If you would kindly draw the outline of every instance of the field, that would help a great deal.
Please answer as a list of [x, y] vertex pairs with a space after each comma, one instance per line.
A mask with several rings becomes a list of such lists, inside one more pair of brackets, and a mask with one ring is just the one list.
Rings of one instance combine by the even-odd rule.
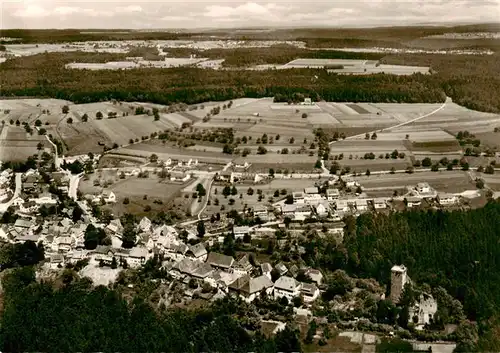
[[411, 75], [415, 73], [429, 74], [429, 67], [406, 66], [402, 65], [393, 65], [379, 64], [378, 61], [368, 60], [333, 59], [296, 59], [284, 65], [276, 67], [279, 69], [302, 68], [327, 68], [329, 72], [332, 72], [340, 74], [369, 74], [386, 73], [396, 75]]
[[197, 159], [199, 163], [222, 164], [226, 164], [232, 160], [232, 156], [214, 152], [192, 151], [194, 150], [181, 149], [163, 145], [152, 142], [146, 142], [142, 143], [136, 144], [123, 148], [119, 148], [113, 155], [120, 155], [140, 157], [147, 159], [154, 153], [154, 154], [158, 155], [159, 159], [165, 161], [169, 159], [173, 160], [186, 161]]
[[440, 172], [420, 172], [412, 174], [396, 174], [372, 175], [368, 177], [364, 176], [354, 178], [363, 186], [363, 188], [369, 195], [371, 191], [389, 190], [390, 191], [403, 188], [408, 185], [415, 185], [420, 182], [427, 182], [439, 192], [462, 192], [465, 190], [476, 190], [475, 183], [471, 181], [468, 173], [460, 171], [442, 171]]
[[[0, 161], [25, 161], [28, 157], [44, 151], [50, 152], [51, 146], [48, 142], [45, 137], [37, 134], [30, 135], [25, 132], [24, 128], [13, 125], [7, 125], [7, 124], [1, 127], [0, 140]], [[39, 152], [37, 146], [40, 141], [43, 145], [43, 149]]]
[[[173, 183], [161, 181], [158, 177], [152, 174], [147, 178], [128, 177], [121, 180], [115, 171], [102, 171], [97, 174], [90, 175], [88, 180], [82, 180], [79, 185], [79, 190], [84, 194], [95, 194], [99, 193], [104, 189], [113, 191], [116, 195], [117, 203], [109, 206], [112, 211], [115, 215], [121, 215], [125, 213], [130, 213], [144, 215], [148, 213], [144, 208], [150, 205], [152, 214], [162, 210], [166, 211], [170, 202], [176, 197], [178, 192], [183, 188], [184, 184]], [[95, 186], [93, 184], [96, 179], [100, 180], [101, 184], [108, 183], [109, 187]], [[130, 202], [124, 205], [123, 201], [127, 197]], [[149, 195], [145, 200], [144, 195]]]

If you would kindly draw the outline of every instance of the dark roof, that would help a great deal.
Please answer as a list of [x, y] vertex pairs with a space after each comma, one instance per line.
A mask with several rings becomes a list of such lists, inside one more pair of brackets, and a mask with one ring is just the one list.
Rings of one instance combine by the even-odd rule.
[[228, 268], [232, 267], [234, 261], [233, 257], [218, 253], [214, 252], [210, 252], [208, 255], [207, 261], [206, 262], [215, 267]]

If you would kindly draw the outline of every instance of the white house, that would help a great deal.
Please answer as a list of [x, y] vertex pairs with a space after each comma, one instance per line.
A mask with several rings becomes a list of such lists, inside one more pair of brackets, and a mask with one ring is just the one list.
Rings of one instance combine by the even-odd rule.
[[315, 204], [319, 202], [322, 198], [321, 195], [320, 195], [317, 187], [310, 187], [304, 189], [304, 202], [308, 204]]
[[411, 208], [420, 206], [422, 201], [422, 199], [417, 197], [406, 197], [407, 207]]
[[294, 192], [292, 193], [293, 199], [294, 204], [304, 204], [305, 202], [305, 197], [303, 192]]
[[332, 189], [328, 189], [326, 192], [326, 196], [328, 201], [333, 201], [339, 198], [340, 197], [340, 193], [338, 189], [334, 188]]
[[102, 195], [103, 200], [107, 203], [115, 203], [116, 201], [116, 195], [111, 191], [103, 191], [101, 197]]
[[246, 226], [242, 226], [240, 227], [233, 227], [233, 232], [236, 239], [241, 238], [242, 238], [250, 232], [250, 227]]
[[373, 201], [374, 208], [377, 209], [383, 209], [387, 208], [386, 198], [375, 198]]
[[306, 276], [307, 276], [314, 282], [318, 285], [321, 285], [323, 280], [323, 276], [321, 272], [319, 270], [315, 269], [307, 269], [305, 272]]
[[336, 201], [335, 199], [336, 210], [343, 213], [346, 213], [350, 211], [350, 207], [348, 201], [345, 199], [337, 199]]
[[306, 283], [302, 283], [301, 285], [300, 292], [302, 296], [305, 303], [310, 303], [316, 300], [318, 297], [320, 293], [318, 287], [314, 284]]
[[422, 182], [417, 184], [415, 189], [416, 189], [419, 194], [426, 194], [431, 193], [432, 189], [433, 190], [427, 182]]
[[329, 212], [329, 203], [326, 201], [321, 201], [315, 205], [315, 210], [318, 216], [323, 217], [327, 216]]
[[178, 181], [185, 182], [191, 178], [191, 176], [190, 174], [185, 172], [186, 171], [172, 171], [170, 174], [170, 180], [173, 181]]
[[297, 209], [297, 205], [293, 204], [284, 204], [282, 207], [282, 212], [283, 216], [293, 218]]
[[355, 206], [358, 212], [364, 212], [368, 211], [368, 204], [367, 199], [356, 199], [355, 202]]
[[437, 197], [437, 199], [438, 203], [442, 206], [447, 206], [456, 204], [458, 202], [458, 198], [456, 195], [447, 193], [439, 193]]
[[269, 216], [267, 207], [260, 205], [258, 205], [254, 207], [253, 212], [254, 217], [259, 217], [261, 220], [266, 221], [269, 219]]
[[286, 276], [281, 276], [274, 284], [274, 299], [278, 299], [285, 296], [288, 300], [292, 300], [295, 296], [296, 297], [300, 296], [301, 292], [301, 283], [295, 280], [294, 278]]
[[247, 275], [239, 278], [228, 286], [229, 290], [232, 292], [239, 294], [242, 299], [249, 303], [253, 301], [257, 297], [259, 297], [261, 293], [265, 292], [266, 294], [271, 295], [273, 290], [273, 283], [267, 276], [263, 275], [253, 278]]
[[36, 203], [38, 205], [53, 205], [57, 204], [57, 200], [51, 197], [53, 196], [49, 193], [43, 193], [37, 198], [30, 198], [29, 200]]
[[127, 263], [132, 267], [138, 267], [145, 263], [147, 258], [148, 252], [146, 248], [144, 247], [135, 247], [133, 248], [132, 248], [127, 259]]
[[294, 214], [294, 218], [292, 219], [299, 221], [305, 220], [307, 218], [311, 216], [312, 210], [311, 212], [311, 207], [306, 205], [302, 205], [298, 207], [297, 207]]

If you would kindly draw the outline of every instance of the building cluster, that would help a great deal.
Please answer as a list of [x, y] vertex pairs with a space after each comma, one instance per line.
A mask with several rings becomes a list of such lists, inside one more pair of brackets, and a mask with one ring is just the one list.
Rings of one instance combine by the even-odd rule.
[[12, 195], [12, 191], [9, 185], [13, 175], [13, 171], [10, 169], [6, 169], [0, 173], [0, 203], [5, 201], [9, 199]]

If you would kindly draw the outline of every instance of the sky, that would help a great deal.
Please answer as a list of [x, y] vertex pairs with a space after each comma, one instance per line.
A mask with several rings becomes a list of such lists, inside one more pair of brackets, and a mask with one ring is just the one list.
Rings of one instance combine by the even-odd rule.
[[221, 28], [271, 26], [278, 27], [321, 26], [338, 27], [362, 27], [395, 25], [475, 23], [500, 22], [500, 0], [316, 0], [301, 1], [295, 0], [254, 1], [240, 0], [184, 0], [138, 1], [118, 0], [85, 1], [73, 0], [0, 0], [0, 28], [127, 28], [142, 29], [165, 28]]

